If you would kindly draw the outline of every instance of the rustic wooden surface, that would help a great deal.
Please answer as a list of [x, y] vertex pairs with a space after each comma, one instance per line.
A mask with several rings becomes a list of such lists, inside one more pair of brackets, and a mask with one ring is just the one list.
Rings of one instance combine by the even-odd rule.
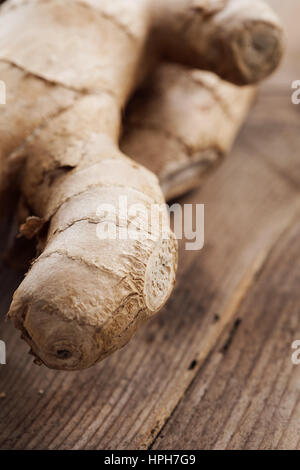
[[177, 287], [165, 310], [145, 326], [126, 348], [116, 353], [98, 366], [87, 371], [70, 373], [52, 371], [34, 366], [27, 349], [10, 323], [3, 322], [11, 296], [21, 277], [2, 265], [0, 271], [0, 338], [7, 342], [7, 364], [0, 367], [0, 392], [7, 395], [0, 400], [0, 449], [124, 449], [281, 448], [300, 448], [300, 367], [291, 363], [291, 343], [300, 337], [300, 118], [300, 106], [291, 105], [291, 81], [300, 78], [299, 60], [300, 44], [297, 40], [300, 5], [298, 0], [273, 0], [286, 22], [289, 38], [288, 54], [280, 72], [265, 85], [231, 155], [201, 189], [185, 197], [181, 202], [197, 202], [206, 204], [206, 244], [202, 252], [185, 252], [182, 247]]

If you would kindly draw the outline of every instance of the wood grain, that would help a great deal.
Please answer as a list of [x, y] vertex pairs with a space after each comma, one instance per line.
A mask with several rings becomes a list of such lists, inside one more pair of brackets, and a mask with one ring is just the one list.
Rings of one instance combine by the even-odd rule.
[[158, 438], [155, 444], [154, 449], [175, 449], [179, 447], [186, 449], [204, 448], [217, 449], [300, 449], [300, 426], [299, 422], [300, 402], [300, 366], [294, 365], [291, 360], [293, 341], [300, 338], [300, 291], [300, 224], [298, 216], [291, 224], [275, 245], [256, 281], [247, 294], [238, 310], [236, 319], [219, 341], [216, 348]]
[[299, 333], [299, 281], [300, 149], [299, 116], [300, 108], [291, 104], [290, 96], [291, 90], [285, 74], [287, 69], [289, 78], [298, 78], [293, 52], [288, 66], [265, 86], [231, 156], [199, 190], [181, 199], [182, 203], [206, 203], [206, 243], [202, 252], [187, 252], [182, 249], [176, 290], [164, 311], [145, 326], [128, 346], [94, 368], [83, 372], [63, 373], [34, 366], [24, 344], [10, 323], [3, 322], [11, 296], [22, 275], [2, 266], [0, 272], [0, 338], [7, 342], [7, 365], [0, 367], [0, 393], [5, 391], [6, 397], [0, 400], [0, 449], [127, 449], [166, 448], [299, 448], [299, 369], [290, 362], [290, 343]]

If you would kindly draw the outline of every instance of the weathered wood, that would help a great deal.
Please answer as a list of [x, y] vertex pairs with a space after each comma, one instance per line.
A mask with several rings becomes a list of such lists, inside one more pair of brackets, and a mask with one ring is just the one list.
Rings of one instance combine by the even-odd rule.
[[299, 217], [294, 219], [287, 230], [274, 247], [264, 267], [238, 310], [236, 319], [218, 343], [216, 349], [156, 441], [154, 449], [198, 448], [221, 449], [300, 449], [300, 366], [292, 363], [292, 343], [300, 338], [300, 226]]

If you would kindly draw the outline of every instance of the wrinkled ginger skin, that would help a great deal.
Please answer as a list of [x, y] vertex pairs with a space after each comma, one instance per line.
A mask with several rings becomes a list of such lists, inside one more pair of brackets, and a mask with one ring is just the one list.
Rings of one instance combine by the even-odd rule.
[[[222, 78], [238, 85], [254, 84], [264, 79], [275, 70], [282, 57], [284, 49], [283, 31], [279, 19], [272, 9], [262, 0], [174, 0], [170, 2], [159, 2], [161, 6], [157, 8], [156, 35], [158, 42], [164, 46], [163, 52], [166, 59], [179, 62], [188, 66], [215, 72]], [[163, 15], [161, 9], [165, 10]]]
[[[157, 175], [166, 200], [172, 200], [199, 186], [213, 169], [221, 163], [230, 150], [238, 132], [245, 120], [257, 94], [257, 86], [239, 87], [224, 81], [213, 73], [187, 68], [173, 64], [163, 64], [152, 74], [141, 90], [133, 99], [128, 107], [124, 122], [124, 130], [120, 144], [122, 151]], [[188, 113], [181, 112], [186, 108]]]
[[[21, 331], [37, 361], [55, 369], [75, 370], [90, 367], [127, 343], [138, 327], [163, 306], [173, 288], [177, 263], [177, 243], [169, 227], [166, 208], [160, 226], [151, 227], [152, 238], [147, 237], [149, 229], [145, 220], [139, 240], [102, 240], [97, 237], [97, 225], [103, 221], [97, 214], [98, 207], [106, 203], [117, 205], [119, 196], [128, 197], [128, 204], [143, 204], [149, 214], [153, 204], [164, 205], [164, 199], [156, 177], [123, 155], [118, 148], [121, 110], [135, 84], [136, 71], [144, 43], [144, 34], [138, 40], [87, 4], [71, 2], [46, 1], [36, 2], [20, 2], [7, 8], [0, 18], [0, 57], [11, 65], [9, 73], [25, 71], [37, 85], [45, 88], [39, 92], [47, 99], [49, 84], [52, 92], [55, 81], [61, 89], [62, 97], [56, 108], [44, 113], [48, 117], [15, 152], [11, 159], [26, 162], [23, 170], [21, 188], [24, 202], [32, 216], [40, 218], [44, 227], [39, 236], [39, 246], [42, 252], [15, 293], [9, 314], [15, 324]], [[65, 49], [70, 43], [76, 54], [65, 61]], [[112, 56], [101, 55], [101, 47], [110, 49]], [[31, 20], [33, 27], [26, 31], [25, 24]], [[130, 222], [138, 225], [138, 214]], [[47, 63], [52, 54], [56, 61]], [[24, 37], [16, 32], [24, 31]], [[54, 42], [53, 31], [58, 38]], [[37, 47], [34, 37], [39, 38]], [[89, 71], [80, 73], [81, 68]]]
[[[96, 227], [104, 220], [97, 213], [98, 206], [108, 203], [117, 205], [118, 196], [127, 196], [129, 203], [142, 203], [149, 215], [152, 204], [163, 204], [164, 200], [157, 178], [153, 174], [129, 159], [119, 149], [120, 117], [127, 100], [148, 70], [148, 62], [160, 54], [150, 33], [159, 33], [161, 26], [156, 15], [159, 5], [149, 0], [80, 0], [11, 0], [0, 8], [0, 63], [1, 79], [11, 84], [7, 109], [0, 117], [0, 129], [9, 129], [8, 136], [4, 131], [0, 157], [4, 176], [0, 182], [0, 194], [12, 183], [21, 181], [22, 213], [29, 213], [20, 230], [29, 237], [31, 228], [36, 226], [40, 253], [14, 296], [9, 315], [30, 346], [36, 361], [55, 369], [73, 370], [90, 367], [127, 343], [139, 326], [162, 307], [172, 291], [177, 264], [177, 243], [169, 228], [166, 209], [159, 224], [150, 229], [143, 220], [140, 240], [103, 240], [97, 237]], [[19, 120], [14, 105], [14, 91], [22, 83], [21, 105], [24, 117]], [[236, 75], [218, 69], [217, 62], [210, 61], [209, 67], [234, 82]], [[202, 17], [207, 18], [207, 7], [214, 2], [202, 2]], [[175, 38], [180, 33], [170, 22], [170, 36]], [[168, 14], [176, 20], [178, 12], [177, 4]], [[136, 226], [140, 220], [136, 214], [131, 221]], [[200, 64], [203, 50], [195, 53]], [[214, 24], [214, 12], [208, 20]], [[190, 2], [181, 3], [189, 10]], [[146, 61], [145, 51], [152, 53]], [[231, 2], [224, 3], [224, 11]], [[187, 41], [187, 55], [191, 43]], [[282, 39], [277, 36], [278, 46]]]
[[[150, 210], [154, 203], [162, 205], [164, 201], [156, 177], [122, 155], [104, 133], [96, 132], [103, 116], [112, 115], [113, 105], [111, 97], [89, 96], [81, 99], [69, 110], [63, 113], [40, 131], [24, 150], [30, 157], [25, 173], [23, 192], [33, 213], [49, 225], [42, 253], [34, 264], [14, 296], [10, 312], [16, 326], [20, 328], [36, 356], [50, 367], [69, 369], [89, 367], [126, 343], [139, 326], [163, 305], [173, 288], [177, 262], [177, 245], [168, 225], [168, 216], [164, 214], [162, 230], [169, 235], [169, 239], [150, 240], [146, 238], [148, 226], [144, 225], [141, 240], [102, 240], [97, 237], [97, 224], [102, 222], [101, 215], [97, 216], [97, 209], [102, 204], [112, 204], [118, 208], [118, 197], [127, 197], [128, 205], [138, 203]], [[50, 155], [58, 156], [61, 148], [72, 149], [69, 155], [65, 153], [61, 172], [53, 181], [53, 160], [49, 159], [49, 167], [45, 168], [46, 161], [41, 162], [45, 147]], [[163, 266], [160, 272], [150, 270], [157, 260]], [[159, 288], [152, 290], [153, 283], [159, 283]], [[131, 219], [132, 225], [139, 222]], [[155, 305], [150, 299], [156, 299]], [[83, 159], [82, 152], [87, 156]]]

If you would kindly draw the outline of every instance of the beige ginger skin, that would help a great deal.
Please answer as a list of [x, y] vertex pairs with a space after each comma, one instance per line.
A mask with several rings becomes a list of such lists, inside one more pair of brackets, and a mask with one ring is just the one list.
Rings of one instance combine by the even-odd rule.
[[[21, 232], [28, 237], [37, 236], [39, 254], [14, 296], [9, 315], [28, 343], [37, 361], [55, 369], [75, 370], [90, 367], [127, 343], [139, 326], [163, 306], [173, 289], [177, 262], [177, 243], [169, 228], [166, 210], [158, 224], [150, 229], [145, 221], [132, 217], [131, 224], [140, 226], [142, 237], [138, 240], [100, 240], [95, 228], [103, 221], [97, 210], [100, 204], [116, 204], [119, 196], [126, 196], [129, 203], [140, 203], [150, 211], [153, 204], [163, 204], [164, 199], [156, 176], [128, 158], [119, 149], [119, 143], [122, 111], [128, 99], [148, 71], [160, 56], [187, 64], [207, 68], [236, 83], [253, 83], [269, 74], [278, 64], [282, 51], [282, 32], [278, 21], [269, 8], [259, 1], [239, 1], [177, 1], [163, 2], [124, 0], [72, 0], [18, 0], [6, 2], [0, 9], [0, 78], [8, 84], [8, 104], [0, 114], [1, 164], [0, 185], [1, 203], [13, 185], [20, 184], [22, 225]], [[227, 49], [233, 52], [225, 55], [226, 61], [219, 57]]]
[[164, 64], [159, 66], [132, 100], [125, 115], [124, 128], [120, 144], [122, 151], [157, 175], [166, 200], [172, 200], [199, 186], [230, 150], [237, 134], [246, 117], [257, 94], [256, 86], [239, 87], [222, 80], [215, 74], [172, 64]]

